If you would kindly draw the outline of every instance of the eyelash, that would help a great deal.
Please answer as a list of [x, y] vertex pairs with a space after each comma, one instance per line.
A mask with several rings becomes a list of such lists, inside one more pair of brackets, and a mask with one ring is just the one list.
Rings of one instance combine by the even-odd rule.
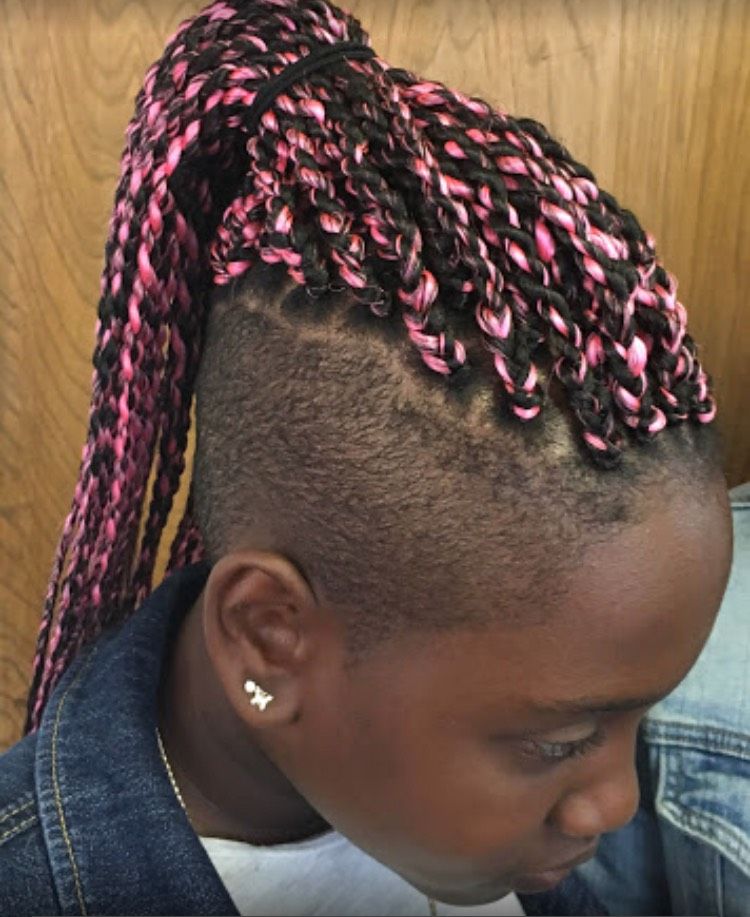
[[603, 744], [606, 738], [606, 733], [599, 727], [591, 736], [579, 741], [568, 743], [540, 742], [529, 737], [525, 739], [525, 744], [532, 749], [531, 754], [535, 757], [540, 758], [549, 763], [556, 764], [568, 759], [582, 756]]

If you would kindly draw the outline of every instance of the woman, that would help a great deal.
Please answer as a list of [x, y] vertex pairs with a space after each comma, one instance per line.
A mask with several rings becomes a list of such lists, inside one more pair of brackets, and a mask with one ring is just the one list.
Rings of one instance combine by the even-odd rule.
[[[657, 260], [652, 238], [543, 127], [388, 65], [374, 54], [358, 21], [324, 0], [217, 2], [183, 24], [146, 76], [128, 132], [102, 281], [89, 438], [50, 584], [29, 700], [28, 736], [0, 760], [0, 805], [7, 819], [0, 859], [0, 887], [12, 912], [328, 914], [521, 913], [605, 913], [572, 867], [594, 855], [599, 837], [628, 823], [639, 805], [634, 753], [638, 724], [648, 708], [682, 682], [709, 635], [725, 587], [731, 555], [730, 517], [714, 426], [715, 406], [670, 275]], [[181, 478], [193, 392], [196, 396], [197, 447], [186, 513], [173, 545], [166, 580], [150, 594], [157, 547]], [[140, 515], [158, 437], [160, 453], [140, 544]]]

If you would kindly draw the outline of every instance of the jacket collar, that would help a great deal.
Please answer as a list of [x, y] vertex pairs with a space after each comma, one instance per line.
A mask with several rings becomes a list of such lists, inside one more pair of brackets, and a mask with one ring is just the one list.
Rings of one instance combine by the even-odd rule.
[[156, 738], [158, 686], [165, 656], [181, 621], [200, 593], [211, 567], [201, 562], [170, 575], [120, 628], [105, 633], [79, 653], [56, 687], [46, 707], [38, 733], [35, 773], [41, 823], [47, 846], [53, 878], [63, 914], [135, 913], [150, 914], [238, 914], [237, 910], [175, 796], [159, 752]]

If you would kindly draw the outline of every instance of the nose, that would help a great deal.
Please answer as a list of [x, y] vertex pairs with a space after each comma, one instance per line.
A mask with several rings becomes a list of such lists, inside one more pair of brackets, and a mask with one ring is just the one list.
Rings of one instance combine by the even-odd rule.
[[611, 748], [612, 753], [597, 759], [597, 763], [573, 780], [568, 790], [557, 803], [547, 819], [559, 831], [571, 837], [586, 840], [603, 833], [614, 831], [623, 826], [633, 818], [638, 808], [640, 797], [640, 791], [635, 760], [635, 744], [632, 740], [618, 744], [620, 748]]

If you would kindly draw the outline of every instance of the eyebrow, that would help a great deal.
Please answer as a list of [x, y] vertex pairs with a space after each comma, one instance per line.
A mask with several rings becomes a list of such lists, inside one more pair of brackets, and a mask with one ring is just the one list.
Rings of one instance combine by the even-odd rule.
[[653, 705], [668, 695], [663, 693], [651, 696], [619, 699], [605, 699], [586, 697], [561, 701], [551, 701], [541, 705], [534, 705], [534, 710], [539, 713], [572, 715], [594, 713], [622, 712]]

